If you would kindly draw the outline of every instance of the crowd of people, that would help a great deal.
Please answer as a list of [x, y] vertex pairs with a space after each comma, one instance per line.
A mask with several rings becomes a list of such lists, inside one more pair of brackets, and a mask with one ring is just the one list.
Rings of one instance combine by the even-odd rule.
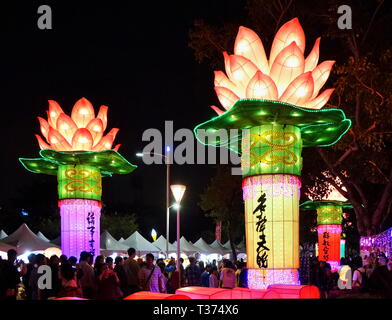
[[378, 253], [372, 253], [363, 259], [359, 256], [345, 258], [341, 258], [340, 266], [337, 272], [332, 272], [330, 264], [324, 261], [319, 261], [317, 257], [312, 260], [310, 270], [310, 284], [317, 286], [320, 290], [321, 298], [332, 298], [347, 294], [361, 295], [369, 297], [388, 298], [392, 298], [392, 263], [383, 252]]
[[[87, 252], [81, 252], [79, 260], [75, 257], [58, 256], [54, 255], [48, 259], [42, 254], [29, 254], [27, 265], [22, 261], [18, 261], [16, 251], [12, 249], [8, 251], [8, 260], [0, 260], [0, 300], [13, 300], [17, 299], [36, 300], [45, 300], [60, 297], [76, 297], [103, 300], [118, 300], [138, 291], [145, 291], [165, 293], [173, 293], [181, 286], [195, 286], [231, 288], [238, 286], [243, 286], [242, 270], [245, 265], [243, 261], [239, 261], [234, 265], [230, 260], [214, 261], [207, 265], [193, 257], [189, 257], [189, 263], [184, 269], [184, 261], [181, 257], [178, 262], [173, 258], [166, 262], [162, 259], [155, 260], [154, 255], [150, 253], [145, 256], [145, 260], [136, 257], [136, 252], [135, 248], [129, 248], [127, 257], [118, 256], [114, 258], [98, 255], [93, 262], [93, 256]], [[40, 270], [40, 266], [48, 266], [50, 270], [50, 281], [44, 281], [40, 280], [44, 273]]]

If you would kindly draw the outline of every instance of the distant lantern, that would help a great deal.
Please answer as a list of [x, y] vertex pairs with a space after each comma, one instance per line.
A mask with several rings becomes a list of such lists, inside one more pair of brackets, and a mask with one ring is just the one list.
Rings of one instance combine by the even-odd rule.
[[43, 137], [36, 135], [40, 149], [40, 158], [29, 159], [21, 157], [19, 160], [27, 170], [37, 173], [42, 173], [57, 176], [58, 184], [58, 192], [61, 221], [61, 239], [62, 253], [68, 256], [79, 256], [81, 251], [86, 251], [98, 256], [100, 248], [100, 227], [102, 184], [102, 177], [118, 174], [128, 174], [137, 167], [131, 164], [118, 153], [120, 145], [112, 146], [119, 129], [114, 128], [104, 135], [107, 125], [107, 115], [108, 107], [101, 106], [96, 117], [92, 104], [87, 99], [83, 98], [75, 103], [70, 116], [66, 115], [60, 106], [56, 101], [50, 100], [47, 120], [38, 117]]

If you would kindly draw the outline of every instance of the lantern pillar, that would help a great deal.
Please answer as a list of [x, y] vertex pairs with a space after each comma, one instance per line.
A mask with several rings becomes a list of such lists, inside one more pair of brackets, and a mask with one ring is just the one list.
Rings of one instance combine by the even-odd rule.
[[299, 284], [298, 276], [299, 260], [299, 204], [301, 183], [300, 178], [302, 163], [301, 152], [302, 148], [301, 133], [297, 126], [272, 124], [254, 127], [244, 134], [242, 144], [243, 197], [245, 202], [245, 220], [248, 279], [248, 287], [255, 289], [263, 289], [274, 283], [289, 284]]
[[332, 271], [337, 271], [340, 264], [340, 260], [341, 256], [340, 252], [341, 238], [342, 226], [341, 228], [343, 210], [341, 206], [335, 205], [319, 205], [317, 209], [317, 222], [318, 242], [318, 246], [319, 260], [324, 261], [330, 264]]
[[59, 199], [58, 204], [60, 209], [61, 223], [61, 241], [62, 253], [68, 256], [72, 256], [79, 257], [81, 251], [85, 251], [89, 252], [94, 256], [99, 255], [100, 245], [100, 226], [102, 183], [102, 177], [100, 171], [93, 166], [85, 165], [61, 165], [58, 169], [58, 191]]

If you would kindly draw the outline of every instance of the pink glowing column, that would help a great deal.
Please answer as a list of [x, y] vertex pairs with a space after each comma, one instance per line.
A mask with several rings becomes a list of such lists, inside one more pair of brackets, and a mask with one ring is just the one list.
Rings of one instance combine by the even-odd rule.
[[62, 253], [68, 256], [72, 256], [79, 257], [81, 251], [85, 251], [89, 252], [94, 256], [99, 254], [100, 246], [100, 226], [101, 202], [96, 200], [82, 199], [65, 199], [59, 201], [61, 220], [61, 233]]

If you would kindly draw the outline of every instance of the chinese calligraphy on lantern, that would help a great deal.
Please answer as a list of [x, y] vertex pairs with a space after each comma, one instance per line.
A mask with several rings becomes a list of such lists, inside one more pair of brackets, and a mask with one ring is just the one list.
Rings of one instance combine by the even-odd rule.
[[95, 255], [95, 250], [94, 246], [95, 242], [94, 238], [95, 230], [95, 216], [94, 212], [88, 212], [87, 218], [87, 222], [88, 226], [87, 228], [90, 233], [90, 237], [89, 244], [90, 252], [94, 257]]
[[322, 241], [323, 247], [323, 257], [324, 261], [328, 261], [329, 259], [329, 249], [330, 245], [329, 238], [329, 234], [328, 232], [324, 232], [323, 235], [323, 243]]
[[257, 220], [256, 225], [256, 230], [259, 234], [259, 240], [257, 243], [258, 247], [257, 248], [257, 265], [261, 268], [268, 268], [268, 251], [271, 250], [267, 247], [266, 240], [265, 229], [267, 220], [265, 214], [264, 215], [266, 206], [265, 204], [266, 200], [266, 196], [263, 191], [258, 200], [259, 204], [253, 212], [253, 214], [260, 213], [256, 216]]

